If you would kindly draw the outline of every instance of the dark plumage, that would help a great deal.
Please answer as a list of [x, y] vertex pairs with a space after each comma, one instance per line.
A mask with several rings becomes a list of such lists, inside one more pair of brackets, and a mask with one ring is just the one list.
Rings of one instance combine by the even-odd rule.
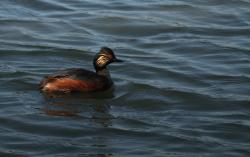
[[68, 92], [79, 91], [83, 92], [92, 91], [99, 91], [108, 89], [113, 85], [113, 81], [110, 77], [109, 72], [106, 66], [113, 62], [119, 62], [122, 60], [118, 60], [111, 49], [106, 47], [102, 47], [104, 48], [101, 48], [100, 52], [95, 55], [93, 62], [96, 72], [93, 72], [88, 70], [77, 68], [62, 70], [54, 74], [44, 77], [40, 84], [40, 87], [43, 91], [48, 92]]

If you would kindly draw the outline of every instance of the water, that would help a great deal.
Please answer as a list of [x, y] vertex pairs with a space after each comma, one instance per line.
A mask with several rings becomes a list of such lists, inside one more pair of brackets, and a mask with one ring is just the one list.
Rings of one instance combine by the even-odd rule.
[[[206, 1], [192, 0], [188, 1], [184, 0], [153, 0], [137, 1], [127, 0], [121, 1], [109, 0], [105, 1], [97, 0], [76, 0], [72, 1], [64, 0], [1, 0], [0, 13], [0, 156], [96, 156], [172, 156], [193, 156], [250, 156], [250, 45], [250, 0], [212, 0]], [[79, 93], [60, 96], [43, 95], [38, 88], [38, 84], [44, 75], [55, 72], [59, 69], [77, 67], [92, 69], [92, 59], [94, 55], [103, 45], [113, 48], [117, 56], [126, 61], [122, 64], [115, 64], [110, 66], [111, 73], [116, 86], [115, 90], [101, 93]]]

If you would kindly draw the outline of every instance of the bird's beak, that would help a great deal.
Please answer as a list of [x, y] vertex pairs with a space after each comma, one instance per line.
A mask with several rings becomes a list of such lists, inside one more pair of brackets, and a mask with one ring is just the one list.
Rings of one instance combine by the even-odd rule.
[[123, 60], [117, 59], [115, 57], [114, 62], [125, 62]]

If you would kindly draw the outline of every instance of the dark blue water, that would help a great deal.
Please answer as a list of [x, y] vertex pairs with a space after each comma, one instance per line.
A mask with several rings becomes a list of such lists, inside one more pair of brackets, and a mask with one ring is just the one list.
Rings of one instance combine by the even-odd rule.
[[[183, 0], [152, 0], [138, 1], [126, 0], [122, 1], [110, 0], [105, 1], [93, 0], [1, 0], [0, 7], [0, 156], [52, 156], [92, 156], [105, 157], [118, 156], [172, 156], [176, 157], [231, 156], [250, 156], [250, 15], [250, 0], [211, 0], [205, 1], [191, 0], [187, 1]], [[39, 92], [38, 85], [43, 76], [55, 72], [60, 69], [76, 67], [92, 69], [92, 61], [94, 54], [103, 46], [107, 46], [113, 49], [118, 57], [126, 61], [122, 64], [111, 65], [110, 69], [113, 80], [116, 85], [115, 90], [97, 93], [79, 93], [63, 95], [47, 95]]]

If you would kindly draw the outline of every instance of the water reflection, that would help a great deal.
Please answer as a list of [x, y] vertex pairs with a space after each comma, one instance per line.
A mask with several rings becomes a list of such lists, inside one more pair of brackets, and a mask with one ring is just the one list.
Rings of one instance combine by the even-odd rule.
[[42, 112], [47, 115], [50, 116], [58, 116], [73, 117], [77, 117], [91, 120], [92, 121], [99, 125], [104, 126], [102, 127], [107, 127], [112, 125], [111, 121], [114, 117], [110, 114], [110, 105], [109, 105], [107, 100], [113, 97], [114, 97], [113, 92], [111, 91], [106, 91], [108, 92], [98, 93], [69, 93], [65, 94], [59, 93], [43, 93], [45, 104], [43, 105]]
[[80, 157], [90, 156], [91, 157], [111, 157], [114, 155], [112, 154], [81, 154]]
[[[65, 94], [55, 93], [43, 94], [45, 103], [43, 105], [42, 112], [46, 115], [51, 117], [55, 116], [68, 117], [72, 120], [79, 124], [79, 122], [85, 126], [82, 129], [83, 131], [76, 140], [72, 141], [72, 143], [67, 141], [66, 143], [71, 143], [68, 145], [73, 145], [78, 147], [85, 151], [84, 154], [80, 154], [79, 156], [84, 156], [109, 157], [113, 156], [112, 152], [113, 146], [111, 138], [107, 137], [98, 130], [107, 129], [112, 126], [112, 121], [114, 117], [111, 115], [110, 110], [111, 108], [109, 104], [110, 99], [114, 97], [113, 92], [108, 91], [101, 93], [71, 93]], [[94, 133], [96, 130], [98, 133], [97, 135], [95, 134], [92, 135], [92, 128]], [[87, 127], [90, 131], [90, 133], [85, 131]], [[87, 142], [84, 141], [88, 139], [88, 144], [82, 144]], [[94, 152], [87, 150], [90, 149], [96, 150]], [[68, 123], [68, 120], [65, 122]], [[74, 128], [71, 129], [74, 130]]]

